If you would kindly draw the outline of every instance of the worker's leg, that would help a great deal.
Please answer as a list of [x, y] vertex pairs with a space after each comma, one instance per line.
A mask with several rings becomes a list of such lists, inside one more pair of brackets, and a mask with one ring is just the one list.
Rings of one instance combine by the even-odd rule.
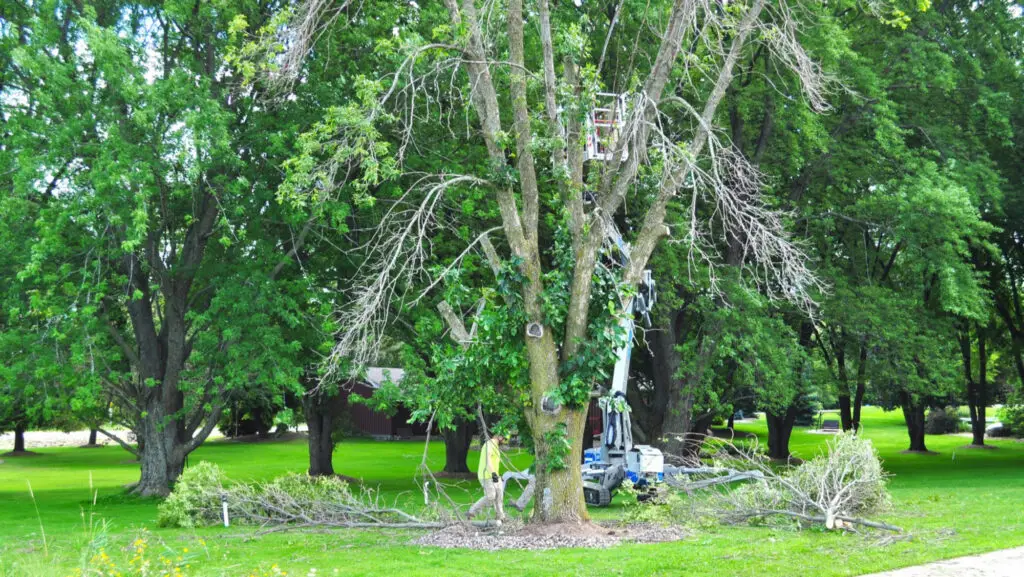
[[499, 482], [500, 483], [492, 483], [494, 492], [494, 505], [498, 521], [499, 520], [505, 520], [504, 508], [504, 489], [503, 484]]
[[494, 486], [497, 485], [489, 480], [485, 480], [481, 482], [484, 492], [484, 496], [479, 499], [470, 509], [467, 517], [472, 518], [478, 514], [482, 509], [494, 502], [495, 489]]

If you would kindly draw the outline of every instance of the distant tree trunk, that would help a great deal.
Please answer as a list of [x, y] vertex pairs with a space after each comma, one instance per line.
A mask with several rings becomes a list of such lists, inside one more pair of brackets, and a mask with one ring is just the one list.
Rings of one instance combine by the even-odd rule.
[[705, 434], [712, 421], [712, 416], [694, 418], [694, 406], [697, 394], [706, 373], [711, 368], [716, 347], [717, 335], [721, 334], [721, 326], [713, 323], [701, 338], [695, 362], [691, 365], [693, 369], [681, 378], [675, 376], [681, 363], [680, 356], [674, 345], [665, 353], [671, 364], [671, 377], [675, 383], [673, 387], [680, 392], [669, 396], [663, 426], [666, 437], [664, 447], [670, 453], [688, 458], [697, 456]]
[[866, 389], [867, 346], [866, 342], [862, 342], [860, 352], [855, 394], [853, 404], [852, 429], [856, 432], [860, 432], [861, 418], [861, 412]]
[[702, 446], [713, 422], [714, 416], [710, 414], [706, 414], [698, 417], [693, 420], [682, 448], [682, 455], [686, 458], [692, 460], [697, 460], [699, 459]]
[[[995, 302], [997, 311], [1002, 318], [1010, 334], [1012, 359], [1021, 383], [1024, 384], [1024, 324], [1022, 324], [1022, 311], [1024, 311], [1019, 290], [1019, 281], [1014, 267], [1010, 266], [1005, 268], [1004, 274], [1009, 276], [1007, 284], [1010, 290], [1010, 294], [1001, 296], [1000, 291], [996, 291], [996, 297]], [[993, 269], [993, 285], [1003, 282], [998, 275], [998, 269]]]
[[840, 391], [838, 398], [840, 413], [841, 426], [843, 431], [850, 431], [853, 427], [853, 419], [851, 407], [851, 399], [849, 387], [849, 382], [845, 357], [845, 347], [841, 344], [835, 347], [835, 354]]
[[840, 416], [841, 426], [843, 431], [849, 431], [853, 429], [852, 406], [851, 397], [847, 394], [840, 394], [838, 398]]
[[272, 426], [266, 422], [265, 408], [257, 406], [252, 408], [250, 411], [251, 417], [257, 438], [260, 439], [264, 439], [268, 436]]
[[95, 429], [90, 429], [89, 439], [87, 444], [90, 445], [97, 445], [97, 439], [98, 431]]
[[789, 459], [791, 455], [789, 447], [789, 442], [797, 414], [796, 407], [790, 406], [783, 414], [776, 414], [771, 411], [765, 412], [768, 428], [768, 437], [769, 457], [776, 460], [785, 460]]
[[920, 452], [927, 452], [927, 448], [925, 442], [925, 407], [923, 403], [914, 403], [910, 395], [903, 391], [900, 395], [901, 404], [910, 441], [909, 451]]
[[332, 434], [334, 430], [337, 417], [344, 403], [340, 394], [330, 394], [323, 392], [307, 393], [303, 398], [303, 407], [308, 429], [308, 442], [309, 464], [308, 474], [312, 476], [329, 476], [335, 474], [332, 457], [335, 443]]
[[15, 438], [14, 447], [13, 452], [25, 452], [25, 440], [24, 436], [25, 432], [25, 428], [24, 425], [19, 424], [15, 426], [15, 432], [14, 430]]
[[986, 332], [979, 326], [977, 332], [978, 342], [978, 353], [979, 375], [978, 381], [972, 384], [969, 380], [968, 400], [972, 429], [972, 444], [983, 447], [985, 438], [987, 393], [987, 359]]
[[735, 429], [735, 411], [732, 411], [729, 416], [727, 423], [727, 427], [730, 431]]
[[595, 435], [589, 419], [590, 410], [590, 406], [588, 406], [585, 426], [583, 434], [582, 449], [584, 452], [589, 449], [593, 449]]
[[641, 410], [635, 412], [651, 444], [662, 445], [670, 452], [678, 448], [670, 447], [671, 439], [666, 438], [666, 433], [683, 433], [689, 429], [692, 406], [692, 395], [688, 394], [682, 380], [676, 374], [682, 361], [676, 347], [685, 336], [679, 332], [685, 313], [680, 310], [670, 314], [667, 322], [657, 330], [648, 332], [648, 354], [645, 360], [644, 370], [653, 383], [654, 389], [648, 412], [643, 411], [639, 392], [634, 386], [627, 389], [627, 395], [631, 406]]
[[978, 380], [974, 379], [972, 367], [972, 353], [970, 329], [969, 324], [959, 333], [959, 339], [966, 384], [967, 398], [971, 422], [972, 434], [972, 445], [984, 446], [985, 428], [985, 414], [987, 379], [987, 364], [986, 335], [979, 326], [976, 331], [978, 342]]
[[451, 474], [466, 474], [471, 473], [467, 463], [467, 457], [473, 434], [473, 426], [471, 421], [463, 419], [458, 419], [455, 424], [455, 429], [444, 431], [443, 436], [445, 443], [445, 463], [444, 472]]
[[1024, 351], [1024, 337], [1017, 335], [1013, 338], [1011, 349], [1015, 365], [1021, 383], [1024, 383]]

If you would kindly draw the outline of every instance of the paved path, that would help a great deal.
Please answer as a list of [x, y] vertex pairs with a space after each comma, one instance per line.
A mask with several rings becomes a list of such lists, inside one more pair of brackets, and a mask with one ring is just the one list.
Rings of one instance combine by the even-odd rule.
[[1024, 546], [1019, 548], [1003, 550], [980, 555], [964, 557], [865, 576], [863, 577], [1019, 577], [1024, 575]]

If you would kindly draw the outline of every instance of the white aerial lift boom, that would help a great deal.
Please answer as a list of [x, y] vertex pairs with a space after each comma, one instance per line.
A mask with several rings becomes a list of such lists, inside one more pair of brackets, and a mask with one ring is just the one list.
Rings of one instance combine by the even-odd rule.
[[[626, 397], [632, 345], [635, 334], [635, 318], [641, 317], [647, 326], [651, 325], [650, 313], [657, 300], [655, 283], [650, 270], [644, 270], [636, 295], [629, 298], [623, 307], [629, 314], [623, 316], [622, 327], [628, 337], [625, 344], [619, 349], [608, 394], [600, 399], [603, 418], [600, 451], [588, 450], [583, 473], [586, 499], [589, 504], [604, 506], [610, 502], [611, 494], [625, 476], [638, 485], [663, 480], [664, 460], [661, 451], [651, 446], [632, 444], [630, 411]], [[629, 154], [626, 146], [618, 147], [618, 138], [621, 133], [625, 114], [625, 97], [617, 94], [599, 93], [593, 110], [588, 119], [585, 160], [611, 161], [617, 149], [624, 158]], [[630, 262], [630, 248], [609, 215], [598, 215], [604, 222], [606, 240], [618, 257], [622, 266], [627, 267]]]
[[[626, 396], [632, 347], [635, 334], [635, 318], [640, 316], [648, 327], [651, 323], [650, 313], [657, 300], [655, 283], [650, 270], [644, 270], [637, 294], [626, 301], [624, 309], [631, 314], [624, 315], [621, 326], [627, 336], [626, 342], [617, 352], [617, 357], [608, 393], [600, 398], [603, 424], [599, 450], [591, 449], [585, 451], [584, 476], [584, 492], [587, 503], [598, 506], [607, 506], [610, 502], [612, 493], [621, 483], [624, 478], [628, 478], [634, 483], [641, 485], [659, 482], [663, 479], [664, 461], [661, 451], [648, 445], [633, 445], [630, 412]], [[623, 266], [629, 265], [630, 249], [611, 220], [606, 220], [606, 239], [617, 248]]]

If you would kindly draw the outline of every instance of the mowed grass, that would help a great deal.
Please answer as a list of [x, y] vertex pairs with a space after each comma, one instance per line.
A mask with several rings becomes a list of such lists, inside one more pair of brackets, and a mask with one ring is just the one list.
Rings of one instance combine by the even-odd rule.
[[[875, 536], [751, 527], [695, 528], [692, 538], [677, 543], [621, 546], [604, 550], [512, 551], [490, 553], [424, 548], [409, 543], [419, 534], [413, 531], [348, 530], [319, 533], [288, 532], [258, 535], [250, 528], [157, 529], [155, 501], [126, 497], [122, 486], [137, 479], [138, 468], [123, 451], [113, 447], [91, 450], [71, 448], [42, 450], [43, 457], [7, 459], [0, 466], [0, 577], [71, 576], [90, 537], [86, 521], [91, 515], [108, 523], [102, 535], [112, 556], [127, 556], [130, 543], [143, 530], [149, 530], [150, 541], [179, 551], [189, 547], [193, 558], [190, 576], [241, 576], [276, 565], [292, 575], [374, 575], [417, 576], [462, 575], [690, 575], [827, 576], [856, 575], [973, 553], [1024, 545], [1024, 443], [1010, 440], [992, 442], [999, 449], [991, 451], [961, 449], [970, 439], [954, 436], [928, 437], [928, 445], [939, 455], [901, 455], [907, 443], [901, 415], [868, 408], [863, 433], [874, 441], [893, 476], [891, 486], [895, 507], [884, 519], [908, 529], [912, 540], [880, 546]], [[339, 472], [363, 479], [365, 484], [411, 508], [422, 502], [422, 491], [412, 481], [423, 452], [422, 442], [345, 441], [336, 448], [335, 465]], [[244, 444], [227, 442], [209, 443], [191, 455], [192, 464], [202, 459], [218, 463], [232, 479], [267, 479], [306, 468], [305, 442]], [[796, 430], [790, 446], [799, 457], [810, 458], [820, 451], [828, 437]], [[467, 503], [477, 496], [478, 488], [468, 481], [452, 490], [458, 500]], [[443, 445], [431, 444], [428, 457], [435, 471], [443, 466]], [[597, 518], [614, 518], [622, 514], [622, 502], [594, 513]], [[739, 429], [764, 435], [762, 421], [739, 425]], [[530, 463], [529, 455], [519, 454], [513, 458], [523, 468]], [[91, 505], [90, 478], [98, 503]], [[40, 527], [47, 533], [45, 549]], [[29, 482], [36, 498], [30, 499]]]

